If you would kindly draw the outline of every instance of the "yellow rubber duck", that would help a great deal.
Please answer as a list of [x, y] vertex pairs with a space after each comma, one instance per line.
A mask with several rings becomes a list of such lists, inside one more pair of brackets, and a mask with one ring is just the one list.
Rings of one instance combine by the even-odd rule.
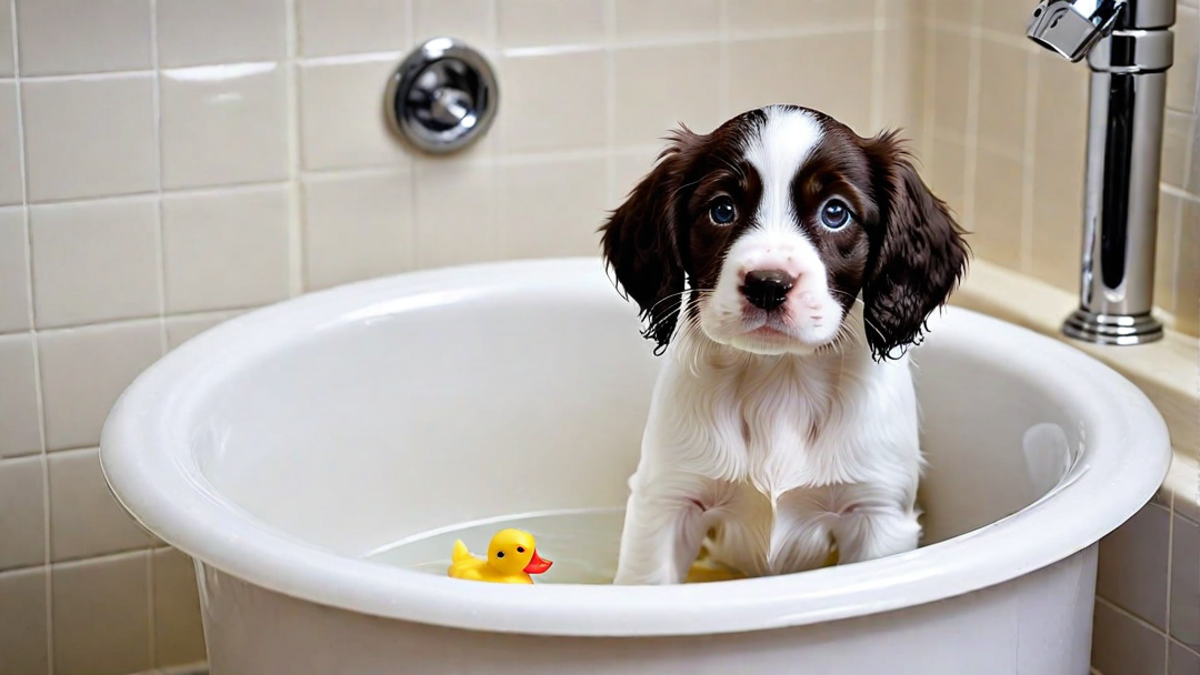
[[448, 570], [448, 577], [496, 583], [533, 584], [530, 574], [542, 574], [551, 567], [552, 562], [541, 558], [537, 553], [535, 539], [531, 534], [517, 529], [506, 529], [497, 533], [490, 541], [487, 560], [482, 560], [470, 554], [465, 544], [460, 540], [456, 540], [452, 552], [452, 562]]

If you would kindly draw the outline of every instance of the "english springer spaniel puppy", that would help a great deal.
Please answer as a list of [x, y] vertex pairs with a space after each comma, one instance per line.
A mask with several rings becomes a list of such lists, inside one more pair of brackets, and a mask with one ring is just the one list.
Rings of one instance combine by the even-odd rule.
[[826, 114], [806, 108], [778, 105], [743, 113], [706, 135], [676, 130], [655, 166], [601, 228], [604, 257], [618, 284], [636, 303], [665, 362], [653, 394], [638, 467], [631, 478], [616, 584], [671, 584], [683, 581], [702, 544], [714, 561], [750, 576], [788, 573], [870, 559], [915, 549], [921, 532], [916, 496], [923, 461], [919, 445], [919, 416], [906, 348], [920, 341], [927, 316], [944, 304], [965, 270], [969, 249], [947, 206], [928, 190], [893, 132], [865, 139]]

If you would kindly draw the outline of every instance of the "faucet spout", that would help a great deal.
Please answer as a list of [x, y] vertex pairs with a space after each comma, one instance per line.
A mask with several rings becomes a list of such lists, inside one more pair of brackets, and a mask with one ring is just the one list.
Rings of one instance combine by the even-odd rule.
[[1098, 41], [1110, 34], [1119, 14], [1126, 4], [1126, 0], [1043, 0], [1034, 11], [1027, 30], [1027, 38], [1073, 62], [1078, 62], [1088, 54]]
[[1026, 34], [1032, 41], [1073, 62], [1086, 58], [1090, 69], [1088, 134], [1084, 187], [1082, 255], [1080, 265], [1080, 307], [1065, 321], [1062, 332], [1073, 338], [1098, 344], [1133, 345], [1163, 338], [1163, 325], [1152, 315], [1160, 169], [1167, 70], [1173, 63], [1175, 0], [1042, 0], [1033, 13]]

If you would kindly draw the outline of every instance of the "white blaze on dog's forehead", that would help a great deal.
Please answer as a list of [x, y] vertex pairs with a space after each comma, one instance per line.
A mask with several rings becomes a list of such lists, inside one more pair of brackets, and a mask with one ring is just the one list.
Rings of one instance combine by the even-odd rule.
[[773, 106], [765, 109], [766, 119], [749, 140], [746, 149], [746, 160], [758, 171], [763, 190], [755, 220], [759, 228], [770, 230], [777, 228], [792, 228], [796, 218], [792, 208], [791, 187], [794, 177], [823, 137], [822, 128], [815, 116], [806, 111]]

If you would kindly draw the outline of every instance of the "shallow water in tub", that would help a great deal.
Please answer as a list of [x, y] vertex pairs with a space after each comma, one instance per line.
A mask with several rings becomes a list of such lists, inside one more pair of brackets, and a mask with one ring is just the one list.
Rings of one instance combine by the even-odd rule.
[[462, 539], [473, 555], [485, 556], [491, 536], [504, 528], [516, 528], [530, 532], [536, 538], [538, 555], [554, 563], [546, 573], [534, 577], [536, 583], [607, 584], [614, 578], [624, 515], [624, 508], [597, 508], [533, 513], [460, 524], [411, 536], [375, 550], [367, 555], [367, 559], [381, 563], [444, 576], [450, 564], [450, 553], [456, 539]]

